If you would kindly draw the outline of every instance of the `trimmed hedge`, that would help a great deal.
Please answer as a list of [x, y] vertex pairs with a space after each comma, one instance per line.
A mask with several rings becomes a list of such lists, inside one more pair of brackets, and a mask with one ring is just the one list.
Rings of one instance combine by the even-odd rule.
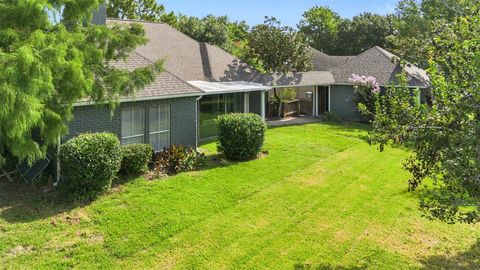
[[83, 134], [70, 140], [61, 146], [60, 151], [60, 160], [62, 180], [62, 185], [64, 185], [67, 196], [74, 200], [93, 200], [110, 188], [113, 180], [119, 171], [122, 158], [122, 152], [119, 140], [114, 134], [106, 133], [94, 133], [90, 134]]
[[220, 115], [217, 120], [218, 126], [218, 142], [217, 147], [219, 152], [223, 153], [228, 160], [237, 161], [247, 160], [255, 158], [261, 150], [264, 142], [266, 128], [266, 124], [259, 115], [253, 114], [233, 113], [235, 114], [230, 114]]
[[148, 171], [148, 165], [151, 161], [153, 156], [153, 149], [151, 145], [147, 144], [133, 144], [129, 145], [122, 146], [122, 159], [120, 173], [129, 176], [133, 176], [140, 175]]

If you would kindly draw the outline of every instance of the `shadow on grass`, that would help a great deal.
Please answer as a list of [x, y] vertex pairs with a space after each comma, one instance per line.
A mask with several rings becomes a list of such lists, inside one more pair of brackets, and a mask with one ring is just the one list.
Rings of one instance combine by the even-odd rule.
[[420, 269], [444, 269], [461, 270], [480, 269], [480, 239], [477, 239], [475, 243], [466, 251], [455, 254], [449, 255], [437, 255], [421, 258], [420, 263], [424, 266]]
[[61, 198], [61, 193], [56, 189], [45, 187], [53, 187], [52, 183], [45, 183], [41, 186], [37, 184], [36, 185], [28, 184], [18, 181], [11, 183], [0, 183], [0, 217], [6, 221], [12, 223], [24, 223], [47, 218], [72, 210], [78, 207], [82, 207], [87, 205], [90, 203], [82, 202], [67, 202]]
[[295, 264], [293, 268], [295, 270], [362, 270], [367, 269], [367, 266], [340, 266], [324, 265], [320, 265], [300, 264]]
[[[10, 223], [25, 223], [48, 218], [82, 207], [89, 205], [92, 201], [73, 202], [66, 200], [67, 196], [61, 188], [54, 188], [51, 179], [50, 181], [31, 184], [27, 184], [21, 181], [15, 181], [14, 183], [4, 182], [0, 182], [0, 218]], [[139, 177], [129, 176], [131, 177], [120, 177], [112, 183], [112, 188], [123, 185]]]

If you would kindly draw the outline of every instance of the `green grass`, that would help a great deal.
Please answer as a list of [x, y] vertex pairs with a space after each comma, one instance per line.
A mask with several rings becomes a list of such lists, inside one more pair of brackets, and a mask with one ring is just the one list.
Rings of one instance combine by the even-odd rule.
[[[87, 206], [55, 205], [40, 197], [22, 193], [6, 196], [8, 189], [0, 191], [0, 264], [8, 268], [36, 269], [75, 268], [186, 269], [301, 269], [308, 266], [322, 269], [468, 269], [480, 263], [479, 226], [462, 224], [450, 225], [426, 220], [418, 210], [418, 194], [406, 192], [408, 174], [402, 170], [401, 161], [409, 154], [404, 150], [390, 148], [381, 153], [364, 141], [365, 129], [360, 125], [347, 125], [311, 124], [270, 129], [267, 134], [266, 148], [270, 155], [257, 160], [241, 163], [211, 163], [209, 168], [202, 171], [182, 174], [159, 181], [137, 179], [117, 188], [97, 201]], [[215, 143], [202, 146], [210, 154], [215, 155]]]

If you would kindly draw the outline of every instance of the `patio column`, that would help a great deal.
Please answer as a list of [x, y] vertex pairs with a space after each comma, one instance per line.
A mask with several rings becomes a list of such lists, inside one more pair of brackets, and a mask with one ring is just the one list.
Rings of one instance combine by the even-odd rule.
[[245, 93], [244, 94], [244, 113], [249, 113], [249, 93], [247, 92]]
[[261, 106], [261, 116], [264, 121], [265, 119], [265, 96], [266, 92], [262, 91], [260, 92], [261, 100], [260, 98]]

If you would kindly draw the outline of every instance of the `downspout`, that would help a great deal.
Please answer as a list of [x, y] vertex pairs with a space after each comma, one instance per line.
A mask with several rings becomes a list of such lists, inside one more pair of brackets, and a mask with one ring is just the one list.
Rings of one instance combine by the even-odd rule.
[[57, 171], [56, 176], [56, 182], [54, 183], [53, 184], [54, 187], [58, 186], [61, 177], [60, 173], [61, 168], [60, 167], [60, 154], [61, 138], [62, 137], [58, 136], [57, 145], [56, 166]]
[[196, 121], [195, 119], [196, 125], [195, 129], [196, 131], [196, 145], [195, 147], [198, 151], [199, 135], [199, 118], [200, 114], [199, 109], [199, 103], [200, 99], [204, 96], [198, 96], [200, 97], [196, 98]]

